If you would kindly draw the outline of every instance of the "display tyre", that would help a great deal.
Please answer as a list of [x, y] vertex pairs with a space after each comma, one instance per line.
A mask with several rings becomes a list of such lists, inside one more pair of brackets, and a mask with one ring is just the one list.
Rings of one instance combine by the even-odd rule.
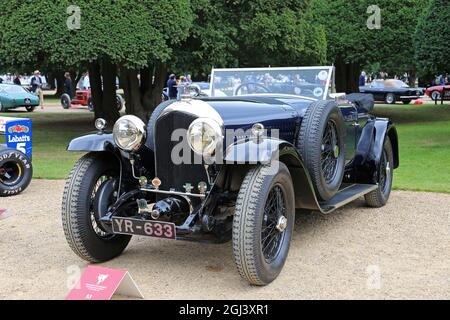
[[395, 104], [396, 102], [396, 98], [394, 93], [388, 93], [386, 96], [385, 100], [386, 104]]
[[32, 180], [33, 170], [30, 159], [24, 154], [22, 152], [11, 149], [0, 149], [0, 197], [5, 197], [19, 194], [27, 188]]
[[431, 97], [433, 101], [437, 101], [441, 100], [441, 93], [438, 91], [434, 91], [431, 93]]
[[271, 165], [259, 166], [249, 171], [243, 182], [237, 199], [233, 225], [232, 240], [234, 259], [238, 270], [242, 278], [254, 285], [267, 285], [277, 278], [281, 271], [287, 258], [294, 228], [295, 210], [294, 191], [291, 176], [288, 169], [283, 163], [274, 161]]
[[341, 186], [344, 174], [345, 164], [345, 124], [340, 109], [334, 101], [317, 101], [310, 106], [306, 112], [299, 133], [297, 145], [306, 166], [309, 172], [319, 200], [326, 201], [332, 198], [337, 192]]
[[119, 176], [119, 164], [111, 160], [111, 156], [101, 153], [89, 153], [79, 160], [75, 165], [70, 174], [65, 186], [62, 203], [62, 222], [65, 235], [70, 246], [75, 253], [86, 261], [97, 263], [110, 260], [120, 255], [127, 246], [130, 240], [131, 236], [111, 234], [99, 221], [100, 216], [106, 213], [107, 208], [114, 203], [115, 185]]
[[61, 97], [61, 104], [64, 110], [65, 109], [69, 109], [71, 106], [71, 99], [69, 95], [67, 94], [63, 94]]
[[392, 145], [389, 137], [386, 137], [384, 144], [383, 152], [380, 161], [377, 179], [378, 184], [378, 188], [374, 191], [366, 195], [365, 198], [367, 205], [371, 207], [378, 208], [383, 207], [388, 202], [392, 188], [393, 179], [394, 163], [394, 158]]

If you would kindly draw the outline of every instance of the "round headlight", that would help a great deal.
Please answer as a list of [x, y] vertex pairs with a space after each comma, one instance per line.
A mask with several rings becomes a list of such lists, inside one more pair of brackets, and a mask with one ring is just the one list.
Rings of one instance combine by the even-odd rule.
[[192, 150], [199, 155], [208, 156], [214, 155], [216, 148], [218, 144], [223, 138], [222, 130], [220, 125], [215, 121], [211, 119], [205, 118], [201, 118], [194, 121], [190, 126], [188, 130], [187, 135], [188, 142]]
[[145, 124], [142, 120], [135, 116], [128, 115], [119, 119], [116, 123], [113, 130], [114, 141], [119, 148], [126, 151], [133, 151], [137, 150], [141, 147], [144, 140], [146, 136]]

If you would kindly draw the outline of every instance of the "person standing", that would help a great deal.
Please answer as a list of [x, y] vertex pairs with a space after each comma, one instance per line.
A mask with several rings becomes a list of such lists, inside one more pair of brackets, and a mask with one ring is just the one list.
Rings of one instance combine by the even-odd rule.
[[17, 85], [21, 86], [21, 82], [20, 77], [18, 74], [16, 74], [14, 79], [13, 82], [16, 86]]
[[173, 100], [177, 98], [178, 93], [177, 86], [176, 78], [175, 74], [171, 74], [167, 83], [168, 90], [169, 100]]
[[363, 70], [359, 78], [359, 86], [362, 87], [366, 85], [366, 74]]
[[69, 72], [66, 72], [64, 76], [65, 76], [64, 86], [64, 90], [66, 94], [68, 94], [71, 99], [73, 98], [72, 85], [72, 80]]
[[193, 82], [193, 81], [190, 74], [188, 74], [186, 78], [186, 82], [190, 84], [194, 83]]
[[34, 71], [34, 75], [31, 80], [31, 92], [35, 94], [39, 97], [41, 110], [42, 109], [44, 109], [44, 98], [43, 91], [42, 86], [43, 88], [43, 83], [39, 70]]

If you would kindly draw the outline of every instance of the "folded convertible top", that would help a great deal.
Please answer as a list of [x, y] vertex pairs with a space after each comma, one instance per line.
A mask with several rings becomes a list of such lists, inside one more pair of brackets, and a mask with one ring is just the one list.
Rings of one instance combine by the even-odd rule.
[[358, 109], [361, 111], [370, 112], [374, 109], [375, 101], [374, 103], [374, 98], [372, 94], [354, 93], [355, 94], [350, 94], [346, 95], [347, 100], [348, 100], [356, 104]]

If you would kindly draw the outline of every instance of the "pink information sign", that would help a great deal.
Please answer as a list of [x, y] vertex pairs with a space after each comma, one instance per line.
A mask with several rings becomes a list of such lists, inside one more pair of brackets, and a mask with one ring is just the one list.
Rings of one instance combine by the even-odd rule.
[[12, 215], [10, 211], [9, 210], [0, 208], [0, 220], [6, 219], [7, 218], [11, 216]]
[[82, 275], [79, 282], [75, 288], [71, 290], [65, 300], [110, 300], [115, 294], [119, 295], [140, 298], [144, 298], [142, 294], [127, 270], [105, 268], [98, 266], [88, 266]]

